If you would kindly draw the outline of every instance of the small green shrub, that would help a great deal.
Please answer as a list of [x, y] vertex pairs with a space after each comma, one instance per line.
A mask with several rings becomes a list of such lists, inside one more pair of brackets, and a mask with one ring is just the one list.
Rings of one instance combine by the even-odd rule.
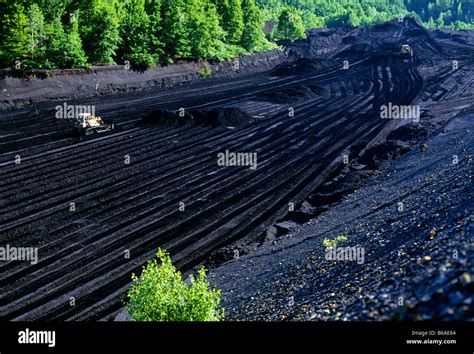
[[206, 78], [211, 76], [212, 74], [212, 70], [208, 64], [206, 62], [203, 67], [197, 71], [197, 74], [202, 78]]
[[157, 258], [148, 261], [139, 279], [134, 273], [132, 277], [133, 283], [128, 292], [129, 301], [126, 305], [127, 310], [134, 321], [218, 321], [224, 318], [224, 309], [219, 309], [220, 299], [220, 290], [209, 289], [209, 284], [206, 278], [206, 271], [202, 267], [198, 272], [196, 277], [191, 275], [191, 286], [187, 285], [182, 279], [181, 273], [174, 267], [168, 253], [159, 249], [157, 253]]
[[132, 65], [138, 69], [145, 70], [153, 67], [156, 66], [158, 60], [157, 60], [156, 56], [150, 54], [144, 53], [136, 53], [129, 56], [130, 61]]
[[331, 248], [335, 247], [338, 243], [343, 242], [348, 240], [348, 237], [345, 235], [341, 235], [339, 236], [338, 236], [332, 240], [326, 238], [323, 242], [323, 246]]

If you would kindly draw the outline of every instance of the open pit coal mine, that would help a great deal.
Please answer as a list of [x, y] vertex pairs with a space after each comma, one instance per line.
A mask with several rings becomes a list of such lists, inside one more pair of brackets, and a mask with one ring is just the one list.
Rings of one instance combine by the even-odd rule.
[[[0, 262], [0, 317], [4, 320], [112, 320], [121, 309], [132, 276], [161, 248], [168, 250], [177, 266], [186, 274], [203, 264], [213, 268], [277, 239], [292, 225], [301, 225], [315, 217], [406, 152], [417, 148], [455, 116], [473, 112], [474, 35], [472, 31], [427, 30], [408, 17], [402, 22], [394, 21], [368, 28], [311, 30], [307, 39], [285, 44], [286, 61], [266, 72], [197, 80], [174, 88], [140, 90], [113, 95], [68, 99], [66, 104], [93, 106], [105, 123], [115, 125], [111, 132], [84, 137], [75, 135], [71, 119], [56, 119], [56, 106], [66, 103], [58, 87], [58, 99], [0, 111], [0, 245], [38, 248], [38, 262]], [[420, 109], [419, 120], [381, 119], [381, 106], [415, 106]], [[253, 166], [219, 166], [218, 155], [227, 153], [256, 153]], [[408, 43], [413, 53], [401, 54], [401, 48]]]

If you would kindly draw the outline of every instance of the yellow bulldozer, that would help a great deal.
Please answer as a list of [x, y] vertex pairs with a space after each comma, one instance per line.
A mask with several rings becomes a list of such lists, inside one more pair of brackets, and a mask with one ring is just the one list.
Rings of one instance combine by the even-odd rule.
[[87, 136], [92, 135], [98, 133], [98, 134], [108, 132], [112, 130], [112, 126], [104, 123], [100, 117], [91, 115], [90, 113], [82, 113], [77, 116], [76, 121], [74, 125], [76, 131], [82, 135], [86, 135]]
[[401, 50], [400, 53], [402, 57], [403, 58], [408, 59], [413, 57], [413, 51], [410, 45], [406, 44], [405, 44], [401, 46]]

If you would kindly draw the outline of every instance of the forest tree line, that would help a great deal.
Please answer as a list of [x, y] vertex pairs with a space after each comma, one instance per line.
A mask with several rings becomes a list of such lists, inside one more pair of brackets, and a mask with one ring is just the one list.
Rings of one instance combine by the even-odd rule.
[[0, 0], [0, 67], [12, 66], [21, 62], [21, 69], [32, 68], [76, 68], [91, 65], [101, 65], [130, 63], [134, 65], [148, 67], [160, 62], [171, 62], [179, 58], [201, 58], [219, 60], [229, 59], [238, 55], [275, 48], [275, 44], [267, 40], [263, 32], [264, 23], [262, 15], [254, 0]]
[[[463, 29], [474, 28], [474, 0], [257, 0], [257, 3], [262, 10], [266, 20], [279, 21], [282, 11], [290, 9], [302, 20], [304, 28], [345, 27], [352, 27], [365, 26], [388, 21], [403, 15], [415, 16], [429, 28], [440, 28], [449, 27], [455, 29]], [[276, 32], [276, 37], [281, 37], [281, 32]]]
[[[391, 20], [402, 15], [413, 15], [429, 27], [450, 27], [456, 29], [473, 28], [473, 0], [0, 0], [0, 67], [14, 67], [20, 64], [21, 69], [38, 68], [50, 69], [59, 68], [79, 68], [91, 65], [130, 64], [145, 67], [153, 66], [161, 62], [172, 62], [180, 58], [198, 58], [216, 60], [232, 59], [238, 55], [276, 48], [274, 41], [284, 39], [294, 40], [305, 37], [305, 29], [328, 27], [358, 27]], [[265, 23], [271, 20], [276, 24], [266, 35], [263, 30]]]

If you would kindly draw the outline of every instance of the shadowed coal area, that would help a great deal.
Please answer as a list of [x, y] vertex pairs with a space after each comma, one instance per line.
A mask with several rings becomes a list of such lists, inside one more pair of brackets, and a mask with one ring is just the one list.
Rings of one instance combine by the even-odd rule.
[[156, 110], [148, 114], [142, 121], [143, 124], [161, 124], [173, 127], [177, 127], [191, 124], [195, 125], [215, 128], [220, 127], [243, 127], [253, 123], [257, 120], [247, 113], [237, 108], [230, 107], [228, 108], [220, 108], [205, 110], [194, 110], [187, 112], [180, 112], [165, 110]]

